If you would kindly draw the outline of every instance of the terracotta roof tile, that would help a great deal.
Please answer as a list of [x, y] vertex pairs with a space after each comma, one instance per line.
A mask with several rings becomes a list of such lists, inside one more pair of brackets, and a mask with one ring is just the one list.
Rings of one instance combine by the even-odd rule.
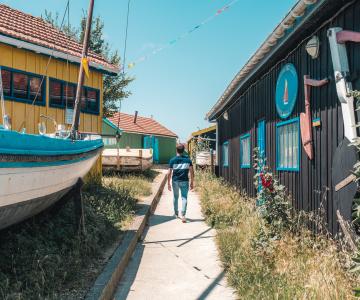
[[[0, 34], [15, 38], [27, 42], [61, 52], [67, 54], [81, 57], [82, 45], [67, 36], [62, 32], [40, 18], [22, 12], [0, 3]], [[91, 51], [90, 50], [88, 56], [90, 61], [104, 66], [111, 69], [117, 70], [118, 67], [111, 64], [103, 57]]]
[[155, 120], [151, 118], [144, 117], [138, 116], [135, 124], [134, 121], [134, 115], [123, 113], [117, 113], [112, 117], [107, 119], [116, 126], [118, 125], [119, 115], [120, 117], [120, 121], [119, 126], [123, 131], [128, 132], [140, 133], [144, 134], [155, 135], [177, 137], [177, 135], [159, 123]]

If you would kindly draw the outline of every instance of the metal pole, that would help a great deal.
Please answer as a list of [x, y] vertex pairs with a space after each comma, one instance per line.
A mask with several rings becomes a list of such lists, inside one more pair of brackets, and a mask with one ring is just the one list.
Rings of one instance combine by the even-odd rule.
[[83, 58], [87, 58], [88, 50], [92, 21], [93, 12], [94, 4], [94, 0], [90, 0], [88, 11], [88, 15], [87, 19], [83, 45], [80, 67], [77, 86], [76, 97], [74, 106], [74, 110], [73, 121], [71, 131], [71, 135], [73, 139], [77, 138], [78, 134], [79, 123], [80, 113], [80, 103], [81, 97], [82, 87], [84, 80], [84, 69], [82, 63]]
[[6, 117], [5, 104], [3, 91], [2, 76], [2, 69], [0, 66], [0, 87], [1, 99], [0, 97], [1, 105], [2, 115], [3, 125], [5, 125], [5, 115]]

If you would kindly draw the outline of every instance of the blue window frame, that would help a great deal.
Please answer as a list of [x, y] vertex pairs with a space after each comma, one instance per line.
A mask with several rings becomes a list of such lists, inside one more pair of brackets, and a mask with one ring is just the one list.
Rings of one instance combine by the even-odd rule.
[[[77, 85], [76, 84], [52, 78], [49, 78], [49, 103], [50, 107], [61, 108], [73, 108], [75, 103], [76, 91]], [[81, 112], [85, 113], [94, 114], [98, 115], [100, 111], [100, 90], [88, 87], [82, 87], [81, 106]]]
[[251, 138], [250, 133], [249, 133], [242, 135], [240, 138], [240, 167], [243, 168], [250, 168], [251, 166]]
[[227, 141], [223, 143], [222, 150], [222, 157], [223, 167], [228, 167], [229, 165], [229, 142]]
[[300, 167], [300, 131], [299, 118], [295, 118], [293, 119], [278, 123], [276, 126], [276, 166], [277, 170], [282, 171], [299, 171]]
[[7, 101], [8, 100], [43, 106], [47, 105], [46, 104], [46, 81], [44, 76], [32, 73], [10, 68], [1, 66], [1, 76], [3, 85], [4, 97]]

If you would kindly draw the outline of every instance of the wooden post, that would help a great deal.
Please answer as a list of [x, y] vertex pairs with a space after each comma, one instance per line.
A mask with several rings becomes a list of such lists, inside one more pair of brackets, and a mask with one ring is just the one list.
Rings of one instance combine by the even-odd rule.
[[76, 222], [75, 223], [78, 230], [78, 231], [83, 233], [84, 234], [86, 233], [85, 226], [85, 218], [83, 200], [81, 191], [83, 184], [84, 184], [82, 179], [79, 179], [75, 186], [74, 187], [73, 191], [73, 195], [75, 218]]
[[143, 161], [142, 160], [143, 156], [143, 152], [141, 148], [139, 151], [140, 162], [140, 166], [141, 172], [143, 169]]
[[83, 59], [87, 59], [89, 42], [91, 31], [92, 19], [94, 4], [94, 0], [90, 0], [89, 4], [88, 13], [84, 38], [83, 45], [82, 54], [80, 63], [80, 67], [77, 86], [76, 95], [74, 106], [74, 110], [73, 121], [71, 129], [71, 134], [73, 139], [78, 137], [78, 133], [80, 114], [80, 103], [82, 90], [82, 86], [84, 81], [84, 72]]
[[214, 164], [213, 153], [214, 153], [212, 148], [211, 150], [210, 148], [210, 155], [211, 169], [211, 173], [214, 174]]

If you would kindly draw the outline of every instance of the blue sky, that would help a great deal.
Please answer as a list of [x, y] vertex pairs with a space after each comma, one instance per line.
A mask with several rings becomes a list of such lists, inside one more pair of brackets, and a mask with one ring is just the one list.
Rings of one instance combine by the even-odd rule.
[[[136, 78], [129, 88], [133, 94], [122, 104], [122, 112], [132, 113], [137, 109], [142, 116], [151, 116], [179, 135], [181, 141], [185, 141], [191, 132], [209, 125], [204, 119], [205, 115], [221, 95], [234, 76], [297, 1], [293, 0], [239, 0], [236, 4], [205, 25], [172, 46], [138, 64], [127, 73]], [[131, 0], [131, 5], [128, 41], [127, 62], [131, 62], [176, 38], [214, 14], [219, 9], [230, 2], [229, 0]], [[123, 53], [127, 4], [128, 0], [95, 0], [95, 15], [100, 15], [105, 22], [105, 37], [113, 48]], [[46, 9], [63, 14], [67, 0], [9, 0], [1, 2], [36, 16], [40, 16]], [[77, 24], [87, 8], [89, 0], [70, 0], [70, 18], [72, 24]]]

